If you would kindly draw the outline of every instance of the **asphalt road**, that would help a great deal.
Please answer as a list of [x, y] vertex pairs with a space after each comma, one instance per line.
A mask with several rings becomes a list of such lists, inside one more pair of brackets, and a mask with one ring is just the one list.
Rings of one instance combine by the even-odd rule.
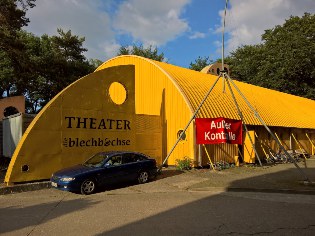
[[203, 177], [197, 177], [193, 178], [184, 174], [178, 174], [142, 185], [135, 185], [115, 187], [92, 195], [86, 196], [50, 189], [41, 190], [4, 195], [0, 195], [0, 235], [126, 235], [259, 235], [315, 235], [315, 195], [291, 194], [252, 192], [231, 192], [215, 187], [197, 191], [189, 187], [205, 181]]

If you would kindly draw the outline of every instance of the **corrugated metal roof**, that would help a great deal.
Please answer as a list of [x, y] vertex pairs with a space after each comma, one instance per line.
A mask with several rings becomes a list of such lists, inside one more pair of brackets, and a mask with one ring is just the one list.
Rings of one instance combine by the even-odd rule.
[[[315, 101], [308, 99], [272, 90], [233, 80], [233, 81], [249, 102], [257, 111], [264, 121], [269, 126], [291, 127], [304, 128], [315, 128]], [[176, 82], [191, 105], [193, 110], [192, 112], [196, 110], [198, 106], [217, 78], [216, 76], [195, 71], [161, 62], [151, 61], [161, 68]], [[224, 79], [220, 78], [218, 82], [203, 105], [197, 117], [205, 118], [206, 117], [224, 117], [234, 119], [240, 119], [231, 94], [226, 83], [224, 92], [223, 87]], [[252, 111], [232, 85], [232, 89], [244, 117], [246, 123], [252, 125], [262, 125]]]
[[[308, 99], [272, 90], [233, 80], [235, 84], [268, 126], [290, 127], [315, 129], [315, 101]], [[143, 60], [157, 66], [163, 73], [167, 74], [177, 88], [182, 94], [184, 99], [191, 110], [192, 114], [195, 111], [206, 94], [212, 86], [217, 78], [215, 75], [207, 74], [161, 62], [156, 61], [132, 55], [116, 57], [119, 58], [128, 58], [132, 65], [132, 60]], [[204, 118], [208, 118], [224, 117], [234, 119], [240, 119], [237, 109], [227, 84], [223, 78], [220, 79], [214, 88], [197, 115], [197, 117]], [[254, 113], [249, 107], [232, 85], [232, 90], [235, 96], [244, 118], [246, 124], [253, 125], [262, 125], [260, 121], [255, 117]], [[102, 69], [106, 62], [96, 70]], [[113, 58], [108, 61], [117, 59]], [[222, 88], [225, 84], [225, 89]]]

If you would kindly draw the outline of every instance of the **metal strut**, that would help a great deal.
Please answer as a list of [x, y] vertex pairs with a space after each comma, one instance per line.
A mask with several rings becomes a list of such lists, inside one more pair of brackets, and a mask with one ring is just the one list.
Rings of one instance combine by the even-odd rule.
[[[262, 164], [257, 151], [255, 147], [254, 143], [250, 135], [245, 122], [244, 117], [240, 108], [237, 101], [233, 91], [231, 87], [230, 83], [227, 79], [227, 84], [230, 92], [232, 96], [233, 100], [238, 112], [239, 116], [241, 119], [247, 134], [248, 134], [249, 139], [256, 155], [258, 159], [260, 166], [262, 166]], [[223, 75], [224, 79], [226, 75], [226, 73], [225, 72]]]

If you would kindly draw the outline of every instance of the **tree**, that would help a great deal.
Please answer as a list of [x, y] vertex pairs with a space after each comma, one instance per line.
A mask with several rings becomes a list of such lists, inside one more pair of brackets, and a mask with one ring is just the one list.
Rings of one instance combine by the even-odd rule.
[[0, 54], [1, 58], [0, 65], [0, 97], [16, 95], [25, 95], [26, 101], [27, 112], [35, 113], [60, 91], [75, 80], [91, 72], [96, 68], [98, 61], [94, 60], [89, 63], [83, 54], [87, 49], [83, 48], [84, 37], [72, 35], [70, 30], [66, 32], [60, 29], [57, 30], [58, 35], [50, 37], [46, 35], [39, 37], [21, 30], [21, 28], [29, 23], [29, 19], [25, 17], [26, 11], [35, 6], [35, 0], [0, 0]]
[[83, 54], [86, 50], [82, 45], [85, 38], [72, 35], [70, 30], [66, 32], [60, 29], [57, 29], [58, 35], [54, 36], [45, 35], [38, 37], [30, 33], [22, 32], [20, 36], [25, 43], [26, 50], [29, 60], [29, 69], [30, 73], [24, 74], [24, 80], [16, 85], [18, 91], [22, 91], [26, 96], [27, 104], [27, 111], [30, 113], [35, 113], [64, 88], [79, 78], [91, 72], [96, 68], [88, 62]]
[[122, 55], [136, 55], [140, 56], [154, 60], [159, 61], [165, 61], [164, 53], [160, 53], [159, 55], [157, 47], [153, 47], [151, 44], [149, 47], [145, 48], [141, 45], [138, 46], [136, 45], [131, 46], [133, 47], [125, 46], [120, 47], [119, 51], [117, 54], [117, 56]]
[[104, 62], [98, 59], [89, 59], [89, 63], [94, 69], [94, 70], [100, 66], [100, 65]]
[[197, 71], [200, 71], [205, 67], [213, 63], [213, 61], [208, 58], [210, 57], [200, 57], [200, 56], [194, 61], [196, 62], [191, 62], [189, 68], [190, 69]]
[[[230, 66], [231, 75], [235, 79], [253, 84], [257, 85], [262, 86], [264, 81], [257, 81], [258, 76], [257, 76], [260, 72], [262, 62], [265, 58], [265, 50], [263, 45], [246, 45], [242, 47], [231, 53], [231, 56], [226, 58], [224, 62]], [[265, 87], [269, 87], [266, 84]]]
[[0, 49], [0, 59], [1, 57], [0, 64], [0, 99], [3, 95], [5, 91], [7, 93], [5, 94], [10, 94], [10, 89], [13, 85], [14, 75], [14, 69], [12, 65], [11, 61], [9, 57], [5, 51]]
[[17, 79], [21, 77], [20, 75], [25, 71], [24, 64], [23, 60], [25, 59], [24, 52], [24, 45], [18, 36], [18, 34], [21, 28], [29, 23], [29, 19], [25, 17], [27, 9], [35, 6], [35, 0], [1, 0], [0, 3], [0, 53], [2, 60], [0, 64], [0, 80], [1, 84], [0, 89], [0, 97], [2, 97], [5, 90], [7, 92], [7, 96], [10, 96], [12, 87]]
[[266, 30], [262, 37], [263, 43], [259, 45], [249, 46], [243, 46], [232, 52], [230, 57], [226, 58], [226, 62], [230, 64], [231, 72], [231, 76], [242, 81], [288, 93], [312, 99], [315, 99], [315, 18], [314, 14], [305, 13], [303, 17], [291, 16], [282, 26], [278, 25], [275, 28]]

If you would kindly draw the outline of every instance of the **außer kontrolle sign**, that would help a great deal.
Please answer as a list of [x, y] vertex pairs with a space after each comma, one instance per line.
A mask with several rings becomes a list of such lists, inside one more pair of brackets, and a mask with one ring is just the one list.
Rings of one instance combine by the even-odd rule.
[[236, 120], [225, 118], [195, 118], [196, 128], [197, 144], [217, 144], [221, 143], [238, 144], [242, 144], [242, 123], [240, 120]]

